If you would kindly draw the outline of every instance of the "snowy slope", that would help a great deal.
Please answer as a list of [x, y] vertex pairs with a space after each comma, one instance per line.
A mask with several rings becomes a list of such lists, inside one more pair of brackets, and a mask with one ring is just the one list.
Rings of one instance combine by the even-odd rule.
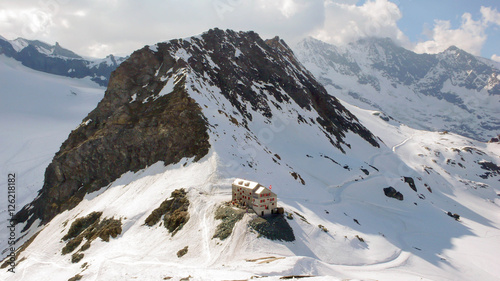
[[[500, 272], [494, 261], [500, 247], [500, 209], [498, 174], [482, 178], [481, 160], [500, 165], [500, 149], [498, 144], [486, 144], [452, 134], [442, 134], [412, 129], [393, 120], [383, 121], [379, 113], [344, 104], [372, 132], [381, 138], [381, 148], [375, 147], [352, 132], [345, 133], [344, 153], [327, 138], [319, 125], [303, 121], [317, 118], [317, 112], [305, 109], [293, 102], [277, 102], [269, 92], [270, 87], [256, 81], [253, 90], [267, 97], [272, 117], [242, 101], [253, 117], [250, 123], [210, 79], [187, 65], [167, 75], [161, 95], [168, 96], [176, 86], [181, 86], [200, 106], [208, 122], [211, 148], [208, 154], [197, 162], [187, 158], [166, 167], [160, 162], [134, 173], [129, 171], [108, 186], [86, 196], [75, 208], [65, 211], [44, 226], [31, 244], [19, 257], [20, 262], [14, 274], [1, 270], [0, 277], [5, 280], [66, 280], [78, 274], [85, 280], [161, 280], [170, 277], [177, 280], [191, 276], [191, 280], [242, 280], [257, 276], [264, 280], [278, 280], [281, 276], [298, 275], [313, 275], [315, 280], [373, 279], [384, 280], [496, 280]], [[288, 221], [297, 239], [293, 242], [272, 241], [261, 237], [246, 225], [255, 214], [246, 214], [226, 240], [212, 239], [218, 221], [214, 217], [215, 207], [231, 198], [231, 182], [236, 177], [248, 178], [272, 187], [285, 211], [294, 215]], [[93, 211], [103, 211], [103, 217], [121, 218], [123, 231], [118, 237], [107, 242], [95, 240], [80, 263], [71, 263], [71, 254], [61, 255], [62, 239], [75, 219]], [[162, 225], [144, 226], [145, 218], [178, 187], [188, 190], [190, 220], [177, 234], [171, 235]], [[403, 201], [386, 197], [382, 190], [391, 185], [405, 196]], [[179, 48], [171, 53], [177, 60], [188, 60], [191, 55]], [[413, 191], [403, 180], [404, 176], [414, 178], [417, 191]], [[186, 246], [190, 247], [188, 253], [180, 259], [175, 253]], [[150, 102], [143, 96], [140, 100], [130, 92], [131, 102]], [[199, 42], [200, 38], [187, 38], [178, 45]], [[459, 214], [462, 218], [458, 221], [446, 215], [448, 211]], [[292, 172], [299, 174], [305, 184], [294, 178]], [[206, 56], [207, 63], [218, 64]], [[151, 51], [156, 52], [158, 46], [150, 46]], [[318, 225], [326, 226], [326, 233]]]
[[[20, 180], [29, 188], [33, 188], [43, 180], [43, 171], [63, 141], [72, 129], [74, 129], [103, 96], [105, 89], [96, 85], [89, 78], [77, 79], [62, 77], [32, 70], [23, 66], [18, 61], [0, 55], [0, 65], [2, 88], [0, 92], [2, 101], [0, 107], [2, 142], [2, 172], [9, 170], [20, 173]], [[24, 198], [19, 204], [24, 204], [33, 198], [31, 193], [29, 198]]]
[[[23, 66], [13, 59], [0, 55], [0, 80], [2, 86], [0, 92], [1, 97], [0, 110], [0, 131], [2, 142], [0, 153], [0, 167], [2, 174], [6, 175], [11, 172], [16, 173], [18, 180], [16, 202], [18, 209], [33, 200], [43, 180], [44, 171], [62, 142], [68, 135], [81, 121], [103, 96], [104, 88], [99, 87], [89, 79], [75, 79], [57, 76], [35, 71]], [[4, 227], [7, 207], [7, 200], [1, 200], [0, 205], [2, 220], [0, 224]], [[6, 236], [6, 228], [2, 227], [0, 232], [3, 250]], [[6, 190], [7, 182], [0, 183], [2, 190]]]
[[373, 38], [364, 39], [342, 47], [337, 47], [312, 38], [307, 38], [300, 42], [294, 50], [300, 60], [328, 90], [333, 95], [341, 98], [347, 102], [365, 109], [380, 110], [414, 128], [429, 130], [447, 130], [479, 140], [486, 141], [497, 135], [500, 129], [499, 111], [500, 105], [500, 88], [498, 64], [472, 55], [453, 46], [437, 55], [417, 54], [398, 46], [389, 39]]

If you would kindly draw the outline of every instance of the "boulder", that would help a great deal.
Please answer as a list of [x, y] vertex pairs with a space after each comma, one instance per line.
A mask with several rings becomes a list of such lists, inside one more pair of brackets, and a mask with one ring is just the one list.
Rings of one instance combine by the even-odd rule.
[[384, 194], [388, 197], [394, 198], [401, 201], [404, 199], [404, 196], [394, 188], [390, 186], [391, 187], [384, 188]]

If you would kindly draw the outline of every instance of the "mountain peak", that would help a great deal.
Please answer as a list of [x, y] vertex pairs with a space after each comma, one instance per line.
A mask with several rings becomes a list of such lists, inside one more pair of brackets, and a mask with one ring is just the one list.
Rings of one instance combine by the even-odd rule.
[[88, 77], [100, 86], [106, 86], [110, 75], [125, 58], [109, 56], [104, 59], [97, 59], [87, 60], [70, 50], [66, 49], [56, 42], [54, 46], [39, 40], [29, 40], [22, 38], [18, 38], [14, 40], [0, 40], [0, 53], [13, 58], [26, 66], [38, 71], [46, 72], [52, 74], [70, 77], [81, 78]]
[[57, 41], [52, 49], [52, 55], [68, 58], [77, 59], [82, 59], [82, 57], [71, 51], [62, 47]]
[[[183, 158], [201, 159], [210, 150], [225, 154], [230, 146], [236, 147], [243, 135], [257, 140], [261, 137], [259, 128], [279, 121], [278, 116], [287, 116], [287, 122], [302, 124], [302, 129], [312, 127], [331, 149], [345, 153], [352, 148], [347, 133], [353, 134], [366, 146], [379, 147], [377, 140], [337, 99], [327, 94], [325, 90], [295, 58], [293, 53], [283, 41], [277, 37], [267, 41], [262, 40], [255, 32], [236, 32], [229, 30], [212, 29], [198, 36], [164, 42], [137, 50], [113, 72], [105, 96], [99, 104], [70, 135], [45, 172], [45, 182], [38, 198], [18, 214], [19, 221], [29, 220], [28, 226], [39, 218], [44, 224], [63, 211], [75, 207], [87, 193], [95, 191], [107, 185], [128, 171], [137, 171], [162, 160], [166, 165], [178, 162]], [[218, 149], [218, 142], [232, 143]], [[262, 151], [271, 151], [265, 145]], [[224, 130], [217, 128], [226, 123]], [[266, 142], [261, 140], [259, 146]]]
[[443, 54], [445, 55], [450, 54], [455, 55], [459, 55], [474, 56], [461, 49], [454, 45], [452, 45], [440, 53], [438, 54]]
[[[46, 279], [69, 280], [80, 279], [207, 280], [264, 278], [275, 280], [307, 275], [326, 280], [381, 278], [391, 276], [395, 279], [436, 278], [455, 280], [495, 280], [500, 271], [490, 262], [499, 248], [490, 238], [500, 236], [498, 212], [498, 149], [454, 134], [419, 131], [407, 127], [380, 111], [375, 112], [348, 105], [381, 139], [376, 138], [317, 81], [279, 38], [264, 40], [252, 33], [214, 30], [197, 36], [163, 42], [137, 50], [113, 72], [105, 96], [64, 142], [47, 168], [43, 187], [37, 198], [16, 216], [24, 227], [41, 221], [44, 225], [19, 233], [16, 248], [26, 249], [14, 253], [8, 239], [0, 239], [5, 268], [15, 254], [17, 275], [2, 269], [0, 279], [31, 280]], [[375, 61], [369, 54], [363, 57], [360, 50], [334, 55], [332, 65], [342, 64], [330, 79], [338, 95], [354, 96], [368, 93], [370, 99], [391, 102], [406, 114], [426, 110], [420, 102], [428, 97], [422, 94], [416, 98], [408, 94], [412, 88], [401, 82], [406, 76], [388, 77], [391, 70], [418, 78], [411, 67], [401, 67], [406, 62], [419, 63], [405, 52], [379, 52], [387, 56]], [[262, 217], [234, 201], [234, 178], [244, 178], [270, 189], [278, 197], [256, 196], [239, 189], [246, 200], [280, 213]], [[17, 161], [21, 171], [29, 170], [30, 165], [40, 165], [39, 157], [31, 155], [36, 161]], [[7, 237], [14, 220], [3, 220], [0, 236]], [[472, 246], [478, 254], [482, 267], [467, 258]], [[34, 186], [43, 179], [37, 177], [27, 184], [23, 175], [23, 186]], [[447, 65], [443, 63], [429, 77], [438, 76]], [[24, 196], [27, 188], [19, 188], [18, 198], [34, 198]], [[22, 132], [30, 140], [45, 132], [34, 134]], [[371, 87], [371, 81], [379, 81], [380, 90]], [[12, 151], [27, 150], [23, 142]], [[48, 155], [42, 147], [37, 155]], [[368, 82], [359, 85], [352, 78]], [[332, 49], [319, 54], [333, 54]]]
[[[495, 113], [497, 104], [487, 100], [500, 96], [500, 84], [497, 77], [499, 70], [465, 51], [453, 46], [438, 54], [419, 54], [396, 45], [390, 38], [366, 38], [350, 44], [348, 48], [340, 48], [324, 43], [299, 45], [297, 52], [300, 56], [300, 60], [309, 67], [322, 83], [329, 88], [332, 94], [343, 96], [343, 100], [352, 104], [374, 110], [381, 110], [409, 125], [428, 130], [447, 130], [480, 140], [485, 141], [495, 135], [500, 127], [500, 121]], [[436, 108], [429, 112], [425, 110], [412, 112], [398, 110], [416, 102], [417, 108]], [[453, 114], [453, 119], [442, 111]], [[400, 106], [393, 107], [393, 103], [400, 103]], [[371, 91], [379, 93], [374, 96]], [[472, 97], [479, 102], [472, 101]], [[425, 104], [418, 105], [418, 101]], [[393, 101], [388, 103], [387, 99]]]
[[397, 44], [391, 38], [387, 37], [378, 37], [372, 36], [374, 37], [368, 37], [362, 38], [355, 42], [354, 44], [367, 44], [369, 45], [376, 44], [384, 46], [396, 46]]
[[19, 37], [12, 41], [8, 41], [14, 48], [18, 52], [22, 52], [26, 47], [31, 46], [39, 52], [47, 56], [52, 56], [64, 58], [69, 59], [82, 59], [82, 57], [71, 51], [62, 47], [57, 41], [55, 45], [51, 45], [45, 42], [38, 40], [30, 40], [23, 38]]

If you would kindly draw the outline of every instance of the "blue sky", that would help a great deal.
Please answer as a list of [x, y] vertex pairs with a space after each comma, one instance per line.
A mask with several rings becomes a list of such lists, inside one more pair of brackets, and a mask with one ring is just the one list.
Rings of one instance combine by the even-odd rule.
[[[470, 0], [401, 0], [396, 2], [404, 16], [398, 21], [398, 25], [403, 32], [407, 35], [412, 42], [422, 41], [428, 39], [424, 34], [425, 29], [432, 29], [436, 20], [449, 20], [452, 28], [456, 29], [460, 28], [463, 13], [470, 13], [473, 19], [478, 20], [482, 17], [480, 12], [481, 6], [493, 8], [500, 12], [500, 1], [496, 0], [482, 0], [478, 1]], [[500, 55], [500, 26], [493, 25], [486, 28], [485, 31], [488, 37], [481, 51], [482, 56], [489, 58], [494, 54]]]
[[170, 0], [75, 0], [16, 0], [2, 3], [0, 10], [0, 34], [8, 39], [22, 38], [42, 40], [52, 44], [57, 41], [63, 46], [85, 56], [102, 57], [111, 53], [120, 55], [127, 54], [147, 44], [195, 35], [214, 27], [257, 31], [264, 39], [279, 35], [291, 45], [308, 35], [336, 45], [345, 44], [366, 36], [389, 37], [401, 45], [417, 52], [437, 53], [453, 45], [475, 54], [500, 61], [500, 1], [496, 0], [359, 0]]

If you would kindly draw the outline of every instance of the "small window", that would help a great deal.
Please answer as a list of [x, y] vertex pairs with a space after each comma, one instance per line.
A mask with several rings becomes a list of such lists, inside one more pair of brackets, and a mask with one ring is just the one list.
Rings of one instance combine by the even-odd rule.
[[244, 185], [248, 187], [249, 186], [249, 182], [246, 182]]

